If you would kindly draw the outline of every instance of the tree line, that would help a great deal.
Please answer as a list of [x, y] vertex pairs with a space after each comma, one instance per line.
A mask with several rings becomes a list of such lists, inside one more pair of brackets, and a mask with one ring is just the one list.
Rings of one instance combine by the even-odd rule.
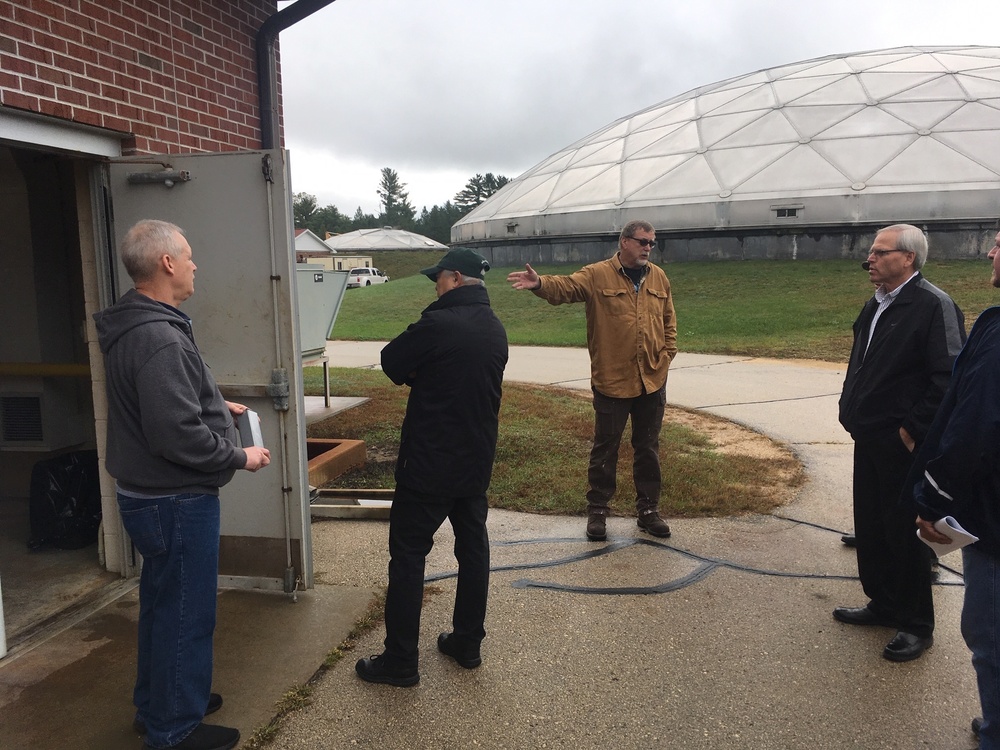
[[387, 167], [381, 170], [381, 179], [377, 192], [381, 212], [377, 215], [364, 213], [359, 205], [352, 217], [342, 213], [333, 205], [320, 207], [315, 196], [304, 192], [296, 193], [293, 199], [293, 213], [296, 228], [309, 230], [324, 240], [327, 233], [340, 234], [355, 230], [388, 226], [417, 233], [444, 244], [449, 244], [451, 226], [508, 183], [509, 179], [503, 175], [477, 174], [468, 180], [464, 188], [455, 195], [453, 199], [429, 209], [425, 206], [418, 215], [410, 201], [406, 187], [395, 170]]

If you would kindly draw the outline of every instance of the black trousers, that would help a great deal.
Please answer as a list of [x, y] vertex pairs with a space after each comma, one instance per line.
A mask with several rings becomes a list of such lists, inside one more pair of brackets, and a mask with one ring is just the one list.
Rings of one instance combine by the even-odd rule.
[[931, 572], [932, 552], [916, 536], [916, 512], [911, 502], [901, 502], [901, 492], [914, 458], [896, 432], [856, 441], [854, 455], [854, 515], [859, 577], [872, 610], [897, 622], [899, 629], [923, 637], [931, 636], [934, 628], [934, 615]]
[[636, 507], [638, 512], [658, 509], [661, 487], [661, 470], [658, 451], [660, 434], [665, 410], [665, 386], [656, 392], [644, 394], [634, 398], [612, 398], [593, 390], [593, 405], [595, 412], [595, 435], [588, 470], [589, 489], [587, 494], [588, 514], [608, 514], [610, 501], [616, 490], [617, 469], [621, 439], [628, 419], [632, 420], [632, 444], [634, 453], [633, 476], [636, 493]]
[[386, 636], [384, 643], [387, 663], [402, 666], [416, 666], [418, 662], [418, 644], [426, 558], [433, 546], [433, 537], [446, 518], [450, 520], [455, 536], [454, 553], [458, 563], [458, 577], [452, 624], [457, 642], [464, 647], [477, 648], [485, 636], [485, 621], [490, 565], [489, 540], [486, 525], [488, 506], [485, 494], [471, 497], [447, 498], [422, 494], [397, 485], [390, 513], [388, 587], [385, 609]]

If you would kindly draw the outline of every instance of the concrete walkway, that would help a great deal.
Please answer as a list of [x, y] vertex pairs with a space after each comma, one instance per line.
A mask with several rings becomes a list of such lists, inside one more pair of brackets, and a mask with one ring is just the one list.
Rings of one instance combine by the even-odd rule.
[[[381, 651], [382, 628], [364, 635], [360, 647], [316, 681], [310, 705], [286, 717], [270, 748], [435, 748], [688, 748], [962, 750], [977, 746], [967, 726], [978, 710], [974, 674], [957, 626], [962, 598], [959, 559], [946, 558], [935, 594], [938, 616], [935, 646], [917, 662], [896, 665], [880, 658], [892, 630], [850, 628], [831, 619], [833, 606], [864, 604], [853, 555], [838, 539], [850, 527], [851, 442], [835, 420], [843, 370], [829, 365], [680, 354], [668, 382], [668, 401], [730, 418], [788, 444], [805, 463], [809, 479], [794, 501], [773, 516], [670, 521], [674, 534], [665, 542], [637, 533], [626, 487], [618, 496], [606, 544], [585, 542], [582, 517], [542, 517], [499, 511], [490, 514], [493, 572], [483, 667], [468, 672], [435, 652], [436, 634], [449, 628], [455, 576], [449, 527], [443, 528], [428, 562], [429, 591], [422, 620], [420, 686], [404, 690], [362, 683], [353, 672], [356, 658]], [[387, 557], [385, 521], [315, 521], [312, 534], [318, 585], [292, 605], [279, 596], [261, 601], [226, 591], [220, 598], [216, 687], [228, 701], [214, 719], [249, 732], [267, 722], [284, 690], [307, 679], [362, 613], [372, 591], [385, 585]], [[0, 748], [138, 748], [140, 744], [127, 732], [134, 623], [125, 620], [135, 607], [128, 597], [8, 666], [0, 664]], [[589, 389], [589, 362], [583, 350], [513, 348], [507, 379]], [[380, 343], [331, 342], [328, 351], [332, 367], [377, 367]]]

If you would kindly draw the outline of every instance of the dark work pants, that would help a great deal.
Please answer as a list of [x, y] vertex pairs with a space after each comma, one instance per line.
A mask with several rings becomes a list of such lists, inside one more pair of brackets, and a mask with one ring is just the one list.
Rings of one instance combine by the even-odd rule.
[[446, 518], [451, 522], [455, 537], [454, 553], [458, 563], [457, 587], [453, 615], [453, 631], [458, 643], [471, 649], [478, 647], [485, 636], [484, 626], [488, 589], [490, 561], [489, 541], [486, 526], [488, 506], [485, 494], [471, 497], [447, 498], [421, 494], [397, 485], [390, 513], [388, 587], [385, 609], [386, 636], [384, 643], [387, 663], [404, 667], [417, 666], [419, 632], [426, 557], [432, 548], [434, 535]]
[[896, 432], [885, 435], [856, 441], [854, 455], [854, 515], [859, 576], [865, 593], [871, 601], [868, 607], [881, 615], [895, 620], [899, 629], [923, 637], [931, 636], [934, 626], [934, 613], [931, 582], [931, 551], [916, 536], [916, 511], [910, 502], [900, 503], [900, 495], [913, 458]]
[[593, 390], [593, 404], [595, 412], [595, 433], [588, 471], [589, 488], [587, 496], [589, 514], [608, 514], [611, 499], [615, 492], [620, 442], [628, 419], [632, 419], [632, 444], [634, 452], [633, 475], [636, 492], [636, 507], [638, 512], [658, 509], [661, 486], [661, 474], [658, 447], [665, 406], [665, 386], [657, 391], [632, 398], [612, 398]]

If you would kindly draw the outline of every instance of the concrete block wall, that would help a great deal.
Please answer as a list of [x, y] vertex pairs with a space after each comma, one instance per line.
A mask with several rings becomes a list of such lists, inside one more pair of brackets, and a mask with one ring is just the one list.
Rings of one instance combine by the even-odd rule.
[[123, 133], [123, 154], [211, 152], [260, 148], [260, 135], [255, 47], [255, 33], [267, 18], [277, 11], [276, 0], [0, 0], [0, 105]]

